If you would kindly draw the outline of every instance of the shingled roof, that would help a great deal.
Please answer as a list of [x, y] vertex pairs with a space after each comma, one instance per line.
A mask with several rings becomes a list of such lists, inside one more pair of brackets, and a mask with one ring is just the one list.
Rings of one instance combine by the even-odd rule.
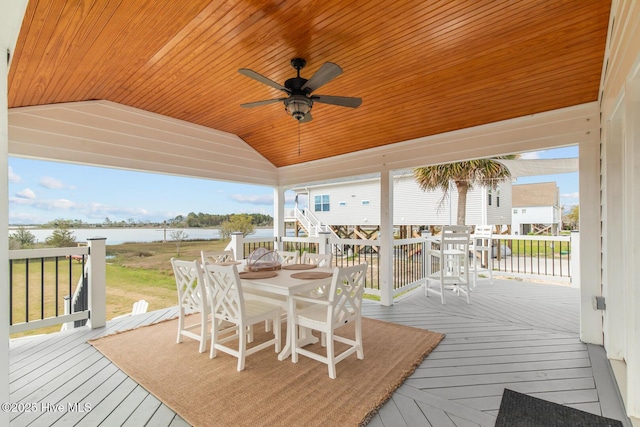
[[512, 188], [512, 205], [514, 208], [521, 207], [546, 206], [555, 206], [558, 202], [558, 188], [555, 182], [546, 182], [542, 183], [538, 183], [514, 185]]

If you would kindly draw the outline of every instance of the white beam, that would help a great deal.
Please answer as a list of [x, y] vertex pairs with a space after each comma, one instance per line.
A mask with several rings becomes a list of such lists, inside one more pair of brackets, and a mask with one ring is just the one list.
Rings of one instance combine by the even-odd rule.
[[381, 302], [382, 305], [389, 306], [393, 304], [393, 202], [393, 175], [392, 171], [385, 170], [380, 173], [380, 245], [379, 268], [379, 282]]
[[274, 204], [273, 208], [274, 216], [274, 236], [279, 237], [276, 245], [278, 249], [282, 250], [282, 246], [281, 237], [285, 236], [284, 208], [285, 200], [285, 187], [274, 187], [274, 198], [273, 202]]
[[[17, 40], [20, 28], [27, 4], [27, 0], [0, 0], [0, 194], [3, 195], [0, 200], [0, 235], [8, 236], [8, 139], [8, 65], [6, 58], [7, 52], [12, 54]], [[0, 297], [0, 403], [9, 402], [10, 393], [9, 384], [9, 307], [8, 298], [3, 296], [9, 295], [8, 254], [8, 244], [0, 244], [0, 294], [4, 297]], [[8, 411], [0, 411], [0, 425], [9, 425], [10, 419]]]
[[494, 156], [562, 146], [575, 145], [582, 142], [599, 142], [599, 112], [597, 103], [589, 103], [572, 107], [494, 123], [398, 143], [306, 163], [278, 168], [278, 172], [280, 185], [295, 185], [337, 178], [376, 173], [382, 170], [394, 170]]

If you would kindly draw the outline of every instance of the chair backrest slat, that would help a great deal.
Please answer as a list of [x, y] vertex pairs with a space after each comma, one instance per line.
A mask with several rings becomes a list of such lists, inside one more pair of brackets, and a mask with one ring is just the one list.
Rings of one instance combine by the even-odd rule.
[[302, 258], [302, 264], [315, 264], [319, 267], [333, 267], [333, 258], [332, 254], [323, 254], [311, 253], [304, 251]]
[[235, 261], [234, 254], [232, 250], [223, 250], [219, 251], [201, 251], [201, 259], [203, 264], [208, 263], [206, 262], [212, 263], [216, 263], [230, 261]]
[[178, 294], [178, 303], [181, 307], [202, 310], [207, 310], [208, 306], [206, 299], [206, 293], [204, 281], [200, 266], [197, 261], [188, 261], [171, 258], [171, 262], [174, 272]]
[[331, 302], [330, 315], [331, 324], [336, 325], [347, 323], [355, 319], [360, 313], [366, 278], [367, 263], [357, 265], [339, 268], [335, 267], [331, 288], [329, 295], [329, 301]]
[[239, 276], [236, 266], [234, 265], [229, 266], [212, 263], [204, 263], [204, 270], [205, 281], [208, 289], [212, 312], [216, 318], [234, 322], [242, 318], [244, 314], [244, 299]]

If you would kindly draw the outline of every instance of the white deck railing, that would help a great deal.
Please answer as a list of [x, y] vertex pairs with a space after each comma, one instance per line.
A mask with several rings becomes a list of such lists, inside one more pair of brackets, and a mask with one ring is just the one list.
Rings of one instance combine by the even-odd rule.
[[[92, 328], [103, 326], [106, 322], [105, 259], [105, 238], [89, 239], [89, 246], [17, 250], [9, 250], [10, 286], [10, 334], [80, 321], [87, 320]], [[84, 283], [87, 283], [87, 305], [82, 309], [65, 313], [65, 297], [79, 294]], [[24, 311], [24, 316], [17, 317], [16, 313]], [[18, 276], [25, 278], [18, 283]], [[82, 264], [74, 267], [78, 260]], [[62, 263], [69, 267], [61, 267]]]

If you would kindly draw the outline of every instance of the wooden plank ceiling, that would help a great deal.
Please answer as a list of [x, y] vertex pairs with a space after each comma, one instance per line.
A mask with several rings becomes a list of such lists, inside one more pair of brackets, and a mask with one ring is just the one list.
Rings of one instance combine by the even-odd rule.
[[[9, 72], [9, 107], [17, 107], [86, 100], [105, 99], [238, 135], [275, 165], [280, 167], [597, 100], [609, 18], [610, 0], [539, 1], [527, 0], [462, 1], [384, 0], [365, 2], [354, 0], [193, 0], [185, 1], [163, 0], [30, 0]], [[251, 69], [281, 84], [296, 74], [289, 61], [296, 56], [307, 60], [301, 77], [309, 78], [326, 60], [340, 65], [345, 72], [314, 93], [328, 95], [362, 97], [363, 105], [355, 109], [317, 103], [313, 104], [313, 121], [299, 125], [285, 113], [282, 102], [245, 110], [239, 104], [285, 96], [282, 92], [237, 73], [239, 68]]]

